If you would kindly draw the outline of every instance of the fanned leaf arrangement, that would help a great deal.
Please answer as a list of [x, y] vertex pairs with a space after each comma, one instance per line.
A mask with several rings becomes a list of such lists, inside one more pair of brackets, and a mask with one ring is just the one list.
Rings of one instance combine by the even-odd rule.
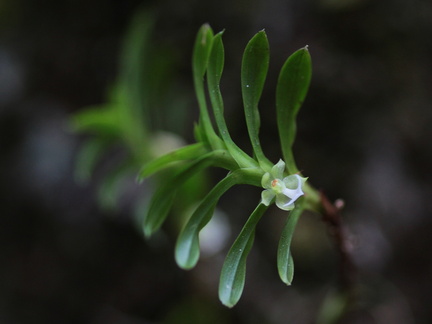
[[72, 127], [75, 132], [87, 135], [87, 140], [83, 145], [77, 159], [76, 172], [76, 178], [81, 182], [88, 182], [95, 172], [100, 161], [115, 150], [122, 150], [122, 154], [115, 165], [111, 165], [105, 172], [99, 186], [99, 202], [102, 207], [109, 210], [116, 206], [117, 197], [120, 192], [119, 184], [126, 174], [130, 175], [137, 172], [141, 164], [154, 158], [146, 139], [153, 137], [149, 131], [149, 94], [157, 92], [155, 82], [151, 83], [144, 72], [149, 69], [148, 63], [154, 55], [150, 45], [150, 41], [154, 20], [149, 12], [140, 9], [133, 19], [125, 39], [120, 62], [120, 73], [114, 85], [109, 88], [107, 102], [99, 105], [86, 107], [72, 116]]
[[175, 249], [175, 258], [178, 265], [185, 269], [192, 269], [199, 260], [200, 251], [199, 242], [199, 233], [210, 220], [221, 196], [235, 185], [251, 185], [264, 189], [261, 199], [229, 251], [222, 268], [219, 289], [219, 296], [222, 303], [231, 308], [240, 300], [245, 282], [247, 257], [252, 247], [257, 224], [270, 204], [274, 203], [283, 210], [288, 212], [286, 224], [281, 234], [277, 257], [277, 267], [282, 281], [291, 285], [294, 272], [293, 260], [290, 249], [291, 242], [297, 221], [304, 210], [319, 205], [317, 191], [305, 183], [306, 179], [299, 173], [294, 160], [292, 149], [296, 132], [296, 117], [301, 105], [305, 98], [311, 78], [311, 60], [307, 48], [300, 49], [288, 58], [281, 70], [276, 91], [276, 104], [279, 132], [283, 159], [276, 164], [270, 162], [264, 153], [259, 140], [260, 119], [259, 104], [266, 78], [269, 64], [269, 45], [265, 31], [258, 32], [247, 45], [243, 55], [241, 70], [241, 86], [246, 122], [254, 156], [249, 155], [232, 140], [224, 116], [224, 104], [220, 87], [225, 59], [222, 32], [214, 34], [210, 26], [206, 24], [200, 28], [195, 41], [192, 62], [193, 79], [201, 118], [195, 126], [195, 135], [197, 143], [189, 145], [146, 163], [139, 174], [139, 181], [163, 171], [169, 171], [170, 177], [160, 184], [149, 204], [143, 223], [143, 230], [147, 238], [160, 228], [168, 215], [179, 186], [194, 173], [210, 167], [225, 168], [228, 174], [210, 190], [192, 214], [179, 235]]
[[[126, 184], [132, 182], [145, 162], [146, 166], [138, 175], [139, 179], [158, 173], [154, 180], [163, 184], [165, 176], [163, 171], [176, 164], [179, 168], [181, 163], [173, 163], [173, 161], [188, 161], [200, 158], [208, 152], [203, 143], [191, 144], [160, 158], [160, 155], [181, 146], [184, 142], [178, 134], [178, 114], [183, 114], [182, 107], [174, 99], [176, 95], [172, 86], [174, 60], [172, 53], [158, 43], [154, 45], [152, 38], [155, 22], [155, 14], [145, 9], [139, 9], [135, 15], [126, 34], [120, 57], [119, 74], [113, 85], [109, 89], [106, 103], [86, 107], [72, 116], [72, 128], [77, 133], [85, 135], [85, 140], [77, 157], [75, 176], [79, 183], [88, 183], [106, 157], [116, 154], [115, 159], [98, 174], [98, 199], [100, 207], [108, 211], [115, 210], [118, 205], [118, 198], [127, 188]], [[202, 197], [201, 193], [206, 175], [198, 174], [199, 166], [188, 173], [188, 192], [182, 188], [179, 199], [183, 201], [184, 209], [189, 208], [187, 201], [194, 203]], [[146, 231], [147, 236], [158, 228], [166, 216], [147, 219], [154, 229]], [[132, 207], [137, 214], [149, 200], [142, 194]], [[170, 204], [166, 204], [163, 209], [153, 203], [151, 209], [168, 215]], [[205, 73], [207, 58], [200, 69], [201, 79]], [[152, 190], [152, 185], [147, 183], [146, 190]], [[160, 191], [155, 192], [155, 197], [161, 196]], [[176, 196], [172, 189], [172, 200]], [[192, 174], [195, 181], [189, 180]]]

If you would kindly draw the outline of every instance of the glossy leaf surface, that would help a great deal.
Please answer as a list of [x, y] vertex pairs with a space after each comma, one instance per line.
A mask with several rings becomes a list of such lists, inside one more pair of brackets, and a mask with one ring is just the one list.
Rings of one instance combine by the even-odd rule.
[[194, 162], [190, 163], [182, 168], [177, 174], [170, 179], [165, 180], [152, 196], [146, 216], [144, 217], [143, 228], [145, 236], [150, 237], [154, 232], [158, 230], [165, 220], [168, 214], [178, 190], [191, 176], [211, 165], [213, 162], [212, 158], [213, 154], [211, 153], [205, 155]]
[[208, 24], [204, 24], [200, 29], [196, 37], [193, 54], [192, 63], [195, 91], [200, 111], [200, 123], [203, 130], [203, 134], [206, 136], [205, 141], [213, 148], [223, 148], [218, 137], [213, 128], [208, 111], [204, 88], [204, 77], [207, 70], [208, 61], [213, 44], [213, 32], [211, 28]]
[[254, 241], [255, 229], [258, 222], [268, 207], [260, 203], [251, 215], [237, 238], [228, 253], [222, 268], [219, 286], [219, 298], [223, 304], [229, 307], [233, 307], [239, 300], [243, 291], [245, 281], [246, 265], [246, 260]]
[[264, 31], [261, 31], [254, 36], [249, 42], [244, 52], [243, 56], [241, 72], [241, 85], [246, 121], [251, 142], [255, 155], [260, 163], [261, 166], [267, 166], [271, 164], [263, 154], [259, 138], [260, 120], [260, 116], [258, 108], [258, 104], [262, 93], [268, 69], [269, 61], [269, 46], [267, 37]]
[[222, 195], [233, 186], [237, 184], [250, 184], [257, 185], [260, 180], [260, 176], [254, 173], [254, 170], [238, 169], [230, 173], [215, 186], [201, 202], [184, 227], [178, 238], [175, 251], [175, 256], [177, 263], [181, 268], [190, 269], [194, 267], [198, 261], [200, 253], [199, 242], [199, 233], [204, 226], [208, 223], [212, 215], [210, 212], [212, 211]]
[[214, 38], [213, 45], [209, 60], [207, 75], [209, 94], [211, 101], [217, 125], [222, 138], [228, 150], [234, 159], [236, 160], [240, 167], [252, 167], [257, 166], [256, 162], [236, 145], [231, 138], [225, 120], [223, 112], [224, 112], [224, 107], [223, 100], [220, 89], [220, 81], [224, 65], [224, 49], [222, 39], [222, 33], [218, 33]]
[[296, 206], [290, 213], [281, 235], [278, 247], [277, 260], [278, 273], [282, 281], [290, 286], [293, 279], [294, 271], [294, 266], [290, 248], [293, 235], [297, 222], [303, 211], [304, 207], [304, 196], [297, 201]]
[[278, 81], [276, 92], [277, 120], [279, 133], [284, 160], [287, 165], [287, 168], [290, 174], [298, 172], [294, 159], [292, 151], [292, 147], [295, 139], [296, 131], [296, 116], [304, 100], [307, 93], [311, 78], [311, 71], [312, 71], [310, 54], [306, 46], [292, 54], [286, 61], [281, 70]]

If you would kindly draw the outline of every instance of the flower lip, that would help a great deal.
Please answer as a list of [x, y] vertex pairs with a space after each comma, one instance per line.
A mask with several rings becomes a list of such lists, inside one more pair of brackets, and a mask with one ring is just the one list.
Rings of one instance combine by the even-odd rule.
[[293, 175], [296, 177], [298, 181], [298, 185], [296, 189], [290, 189], [286, 188], [281, 192], [286, 196], [291, 198], [291, 200], [287, 202], [284, 206], [288, 206], [294, 203], [297, 199], [303, 195], [304, 195], [304, 193], [302, 189], [302, 177], [301, 177], [297, 174]]

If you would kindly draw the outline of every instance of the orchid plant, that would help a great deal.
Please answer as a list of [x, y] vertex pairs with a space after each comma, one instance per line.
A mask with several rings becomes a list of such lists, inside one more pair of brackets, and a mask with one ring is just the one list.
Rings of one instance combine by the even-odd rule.
[[[228, 174], [215, 185], [199, 204], [184, 226], [177, 239], [175, 250], [175, 260], [182, 269], [191, 269], [197, 264], [200, 254], [199, 233], [210, 220], [220, 197], [233, 186], [243, 184], [259, 187], [263, 189], [261, 199], [247, 221], [228, 253], [222, 268], [219, 287], [219, 296], [222, 303], [230, 308], [240, 300], [245, 281], [246, 260], [253, 244], [255, 231], [258, 222], [270, 205], [274, 203], [282, 210], [288, 212], [287, 219], [280, 238], [277, 256], [277, 266], [280, 277], [285, 284], [290, 285], [293, 279], [294, 269], [293, 259], [290, 250], [291, 241], [298, 219], [305, 209], [321, 211], [320, 195], [309, 183], [296, 166], [292, 150], [296, 132], [296, 117], [306, 95], [311, 79], [311, 59], [307, 47], [301, 48], [288, 58], [280, 71], [276, 92], [276, 104], [277, 120], [282, 156], [278, 163], [273, 163], [265, 156], [259, 140], [260, 118], [258, 106], [263, 89], [269, 65], [269, 44], [265, 31], [260, 31], [250, 40], [244, 51], [241, 69], [241, 87], [246, 123], [253, 151], [253, 156], [246, 154], [231, 138], [224, 116], [224, 103], [220, 88], [220, 82], [224, 66], [224, 57], [223, 32], [214, 34], [210, 26], [206, 24], [200, 28], [195, 41], [192, 61], [194, 86], [199, 107], [200, 117], [195, 127], [196, 143], [185, 146], [153, 160], [145, 164], [139, 174], [140, 181], [167, 169], [171, 170], [169, 179], [159, 184], [149, 203], [143, 223], [144, 234], [149, 237], [160, 228], [168, 216], [179, 188], [194, 174], [206, 168], [215, 167], [226, 169]], [[212, 117], [208, 108], [208, 98], [210, 102]]]

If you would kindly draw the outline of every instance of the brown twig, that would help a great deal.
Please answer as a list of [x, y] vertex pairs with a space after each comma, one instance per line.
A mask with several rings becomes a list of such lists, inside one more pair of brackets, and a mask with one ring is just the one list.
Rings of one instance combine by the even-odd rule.
[[327, 224], [330, 234], [333, 238], [340, 257], [340, 261], [339, 270], [341, 289], [347, 292], [351, 292], [354, 288], [357, 278], [357, 269], [353, 261], [351, 253], [352, 247], [348, 231], [343, 221], [341, 210], [343, 204], [340, 200], [332, 204], [325, 194], [321, 191], [320, 195], [322, 206], [322, 220]]

